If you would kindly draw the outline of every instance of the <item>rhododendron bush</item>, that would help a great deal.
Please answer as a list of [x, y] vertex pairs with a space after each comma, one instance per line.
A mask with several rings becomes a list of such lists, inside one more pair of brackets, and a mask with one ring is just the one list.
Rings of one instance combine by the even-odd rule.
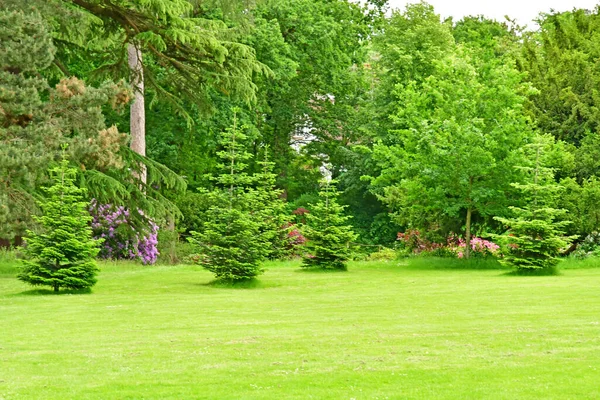
[[[477, 257], [499, 256], [500, 247], [497, 244], [479, 237], [472, 237], [470, 242], [471, 252], [471, 256]], [[463, 258], [465, 253], [466, 243], [462, 237], [452, 236], [448, 240], [448, 248], [452, 250], [456, 254], [458, 258]]]
[[[158, 243], [157, 237], [159, 226], [152, 221], [148, 219], [149, 229], [147, 233], [139, 233], [130, 223], [130, 211], [121, 206], [116, 206], [109, 204], [99, 204], [94, 200], [91, 205], [90, 212], [93, 218], [92, 223], [92, 229], [95, 238], [100, 238], [104, 239], [99, 255], [100, 258], [109, 259], [125, 259], [134, 260], [138, 259], [144, 264], [154, 264], [159, 254], [157, 247]], [[142, 211], [137, 212], [143, 215]]]
[[[406, 230], [408, 231], [398, 233], [397, 239], [406, 251], [415, 254], [427, 253], [438, 254], [451, 255], [459, 258], [463, 258], [465, 253], [466, 243], [463, 238], [453, 234], [446, 239], [446, 243], [436, 243], [426, 238], [417, 230]], [[471, 256], [477, 257], [500, 256], [500, 248], [497, 244], [479, 237], [471, 237]]]

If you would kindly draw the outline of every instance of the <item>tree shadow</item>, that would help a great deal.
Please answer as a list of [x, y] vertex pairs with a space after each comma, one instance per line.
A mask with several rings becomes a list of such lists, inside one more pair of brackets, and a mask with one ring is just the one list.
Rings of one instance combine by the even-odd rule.
[[255, 289], [264, 288], [270, 286], [264, 284], [263, 282], [255, 278], [248, 279], [216, 279], [209, 282], [200, 285], [214, 288], [229, 289]]
[[402, 264], [402, 268], [417, 270], [507, 270], [507, 267], [503, 266], [496, 258], [478, 258], [474, 257], [469, 259], [445, 258], [435, 257], [411, 257], [406, 259], [406, 262]]
[[560, 271], [556, 267], [550, 268], [528, 269], [529, 270], [524, 269], [520, 269], [514, 270], [507, 272], [502, 275], [509, 276], [557, 276], [561, 275]]
[[92, 292], [91, 288], [87, 288], [85, 289], [64, 289], [57, 292], [53, 290], [49, 289], [34, 289], [21, 292], [10, 295], [8, 295], [14, 297], [29, 296], [51, 296], [72, 295], [76, 295], [91, 294]]
[[331, 268], [311, 267], [304, 267], [294, 271], [294, 272], [301, 273], [342, 273], [349, 272], [347, 268], [343, 269], [335, 268]]

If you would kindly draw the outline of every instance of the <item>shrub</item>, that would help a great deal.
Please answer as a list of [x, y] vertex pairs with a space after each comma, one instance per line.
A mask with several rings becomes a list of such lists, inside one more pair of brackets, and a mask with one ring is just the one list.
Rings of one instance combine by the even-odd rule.
[[367, 258], [368, 261], [388, 261], [395, 260], [398, 256], [397, 252], [393, 249], [387, 248], [381, 248], [381, 249], [375, 252], [370, 254]]
[[[121, 259], [134, 260], [138, 259], [144, 264], [154, 264], [159, 256], [158, 246], [158, 234], [159, 226], [152, 221], [148, 219], [148, 232], [142, 233], [136, 230], [130, 222], [130, 211], [121, 206], [116, 206], [109, 204], [98, 204], [94, 199], [89, 210], [92, 217], [92, 228], [95, 239], [103, 239], [103, 243], [98, 257], [105, 259]], [[142, 212], [138, 211], [142, 216]]]
[[571, 254], [573, 257], [583, 259], [592, 256], [600, 256], [600, 232], [592, 232], [586, 236], [582, 242], [578, 244], [577, 249]]
[[28, 230], [24, 252], [27, 259], [23, 260], [24, 265], [17, 278], [32, 285], [51, 286], [57, 293], [60, 288], [77, 289], [88, 289], [96, 283], [95, 277], [97, 269], [95, 258], [99, 251], [98, 246], [100, 241], [92, 239], [92, 231], [89, 226], [92, 218], [87, 211], [87, 203], [82, 201], [84, 189], [77, 188], [74, 184], [76, 170], [68, 167], [68, 161], [64, 158], [59, 167], [49, 170], [54, 183], [47, 191], [47, 198], [38, 204], [43, 213], [41, 217], [33, 217], [43, 227], [43, 233], [37, 234]]
[[419, 230], [414, 229], [410, 229], [403, 232], [399, 232], [397, 235], [397, 240], [399, 243], [399, 248], [405, 255], [414, 254], [419, 254], [423, 252], [430, 253], [435, 250], [443, 248], [443, 244], [433, 242], [424, 237]]
[[[471, 249], [470, 255], [473, 257], [485, 258], [486, 257], [497, 257], [500, 253], [500, 246], [490, 241], [477, 237], [472, 237], [470, 245]], [[459, 258], [463, 258], [465, 254], [466, 242], [462, 237], [452, 236], [448, 240], [448, 249], [454, 253]]]

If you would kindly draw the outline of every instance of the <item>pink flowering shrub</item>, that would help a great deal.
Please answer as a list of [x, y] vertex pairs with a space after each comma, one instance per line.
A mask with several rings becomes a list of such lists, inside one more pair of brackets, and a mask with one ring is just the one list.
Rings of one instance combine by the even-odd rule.
[[431, 252], [435, 251], [444, 247], [443, 244], [436, 243], [429, 240], [422, 235], [419, 230], [414, 229], [410, 229], [404, 232], [399, 232], [397, 235], [397, 240], [400, 242], [401, 246], [405, 251], [410, 252], [417, 254], [424, 252]]
[[92, 226], [94, 237], [104, 239], [99, 255], [100, 258], [109, 259], [126, 259], [133, 260], [138, 259], [144, 264], [154, 264], [159, 254], [157, 247], [158, 243], [157, 237], [158, 231], [158, 225], [151, 221], [149, 221], [150, 228], [148, 233], [142, 235], [133, 228], [129, 222], [130, 211], [121, 206], [115, 206], [108, 204], [99, 204], [93, 199], [90, 209], [90, 213], [93, 217]]
[[288, 222], [282, 227], [287, 231], [286, 236], [286, 245], [288, 254], [292, 256], [296, 256], [300, 254], [300, 248], [306, 243], [307, 239], [302, 234], [295, 223]]
[[[401, 243], [401, 247], [407, 252], [415, 254], [427, 253], [444, 257], [455, 257], [464, 258], [466, 244], [464, 239], [453, 234], [448, 237], [445, 244], [433, 242], [427, 239], [417, 230], [408, 230], [405, 232], [398, 233], [397, 240]], [[471, 237], [471, 256], [476, 257], [500, 256], [500, 247], [496, 244], [490, 241], [477, 237]]]
[[[472, 257], [480, 257], [499, 256], [500, 246], [490, 241], [477, 237], [472, 237], [470, 244]], [[448, 247], [455, 253], [458, 258], [463, 258], [465, 253], [466, 243], [463, 238], [452, 235], [448, 239]]]

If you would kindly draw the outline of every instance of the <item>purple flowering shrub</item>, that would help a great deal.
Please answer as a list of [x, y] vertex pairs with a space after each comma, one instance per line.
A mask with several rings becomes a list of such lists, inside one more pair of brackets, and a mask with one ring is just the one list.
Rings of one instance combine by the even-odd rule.
[[[99, 255], [100, 258], [109, 259], [124, 259], [133, 260], [138, 259], [144, 264], [154, 264], [159, 254], [157, 246], [158, 225], [149, 219], [149, 232], [143, 235], [136, 231], [129, 222], [130, 212], [122, 206], [114, 206], [110, 204], [99, 204], [93, 200], [89, 211], [93, 218], [92, 223], [93, 234], [96, 239], [100, 238], [104, 239]], [[142, 211], [137, 211], [142, 215]]]

